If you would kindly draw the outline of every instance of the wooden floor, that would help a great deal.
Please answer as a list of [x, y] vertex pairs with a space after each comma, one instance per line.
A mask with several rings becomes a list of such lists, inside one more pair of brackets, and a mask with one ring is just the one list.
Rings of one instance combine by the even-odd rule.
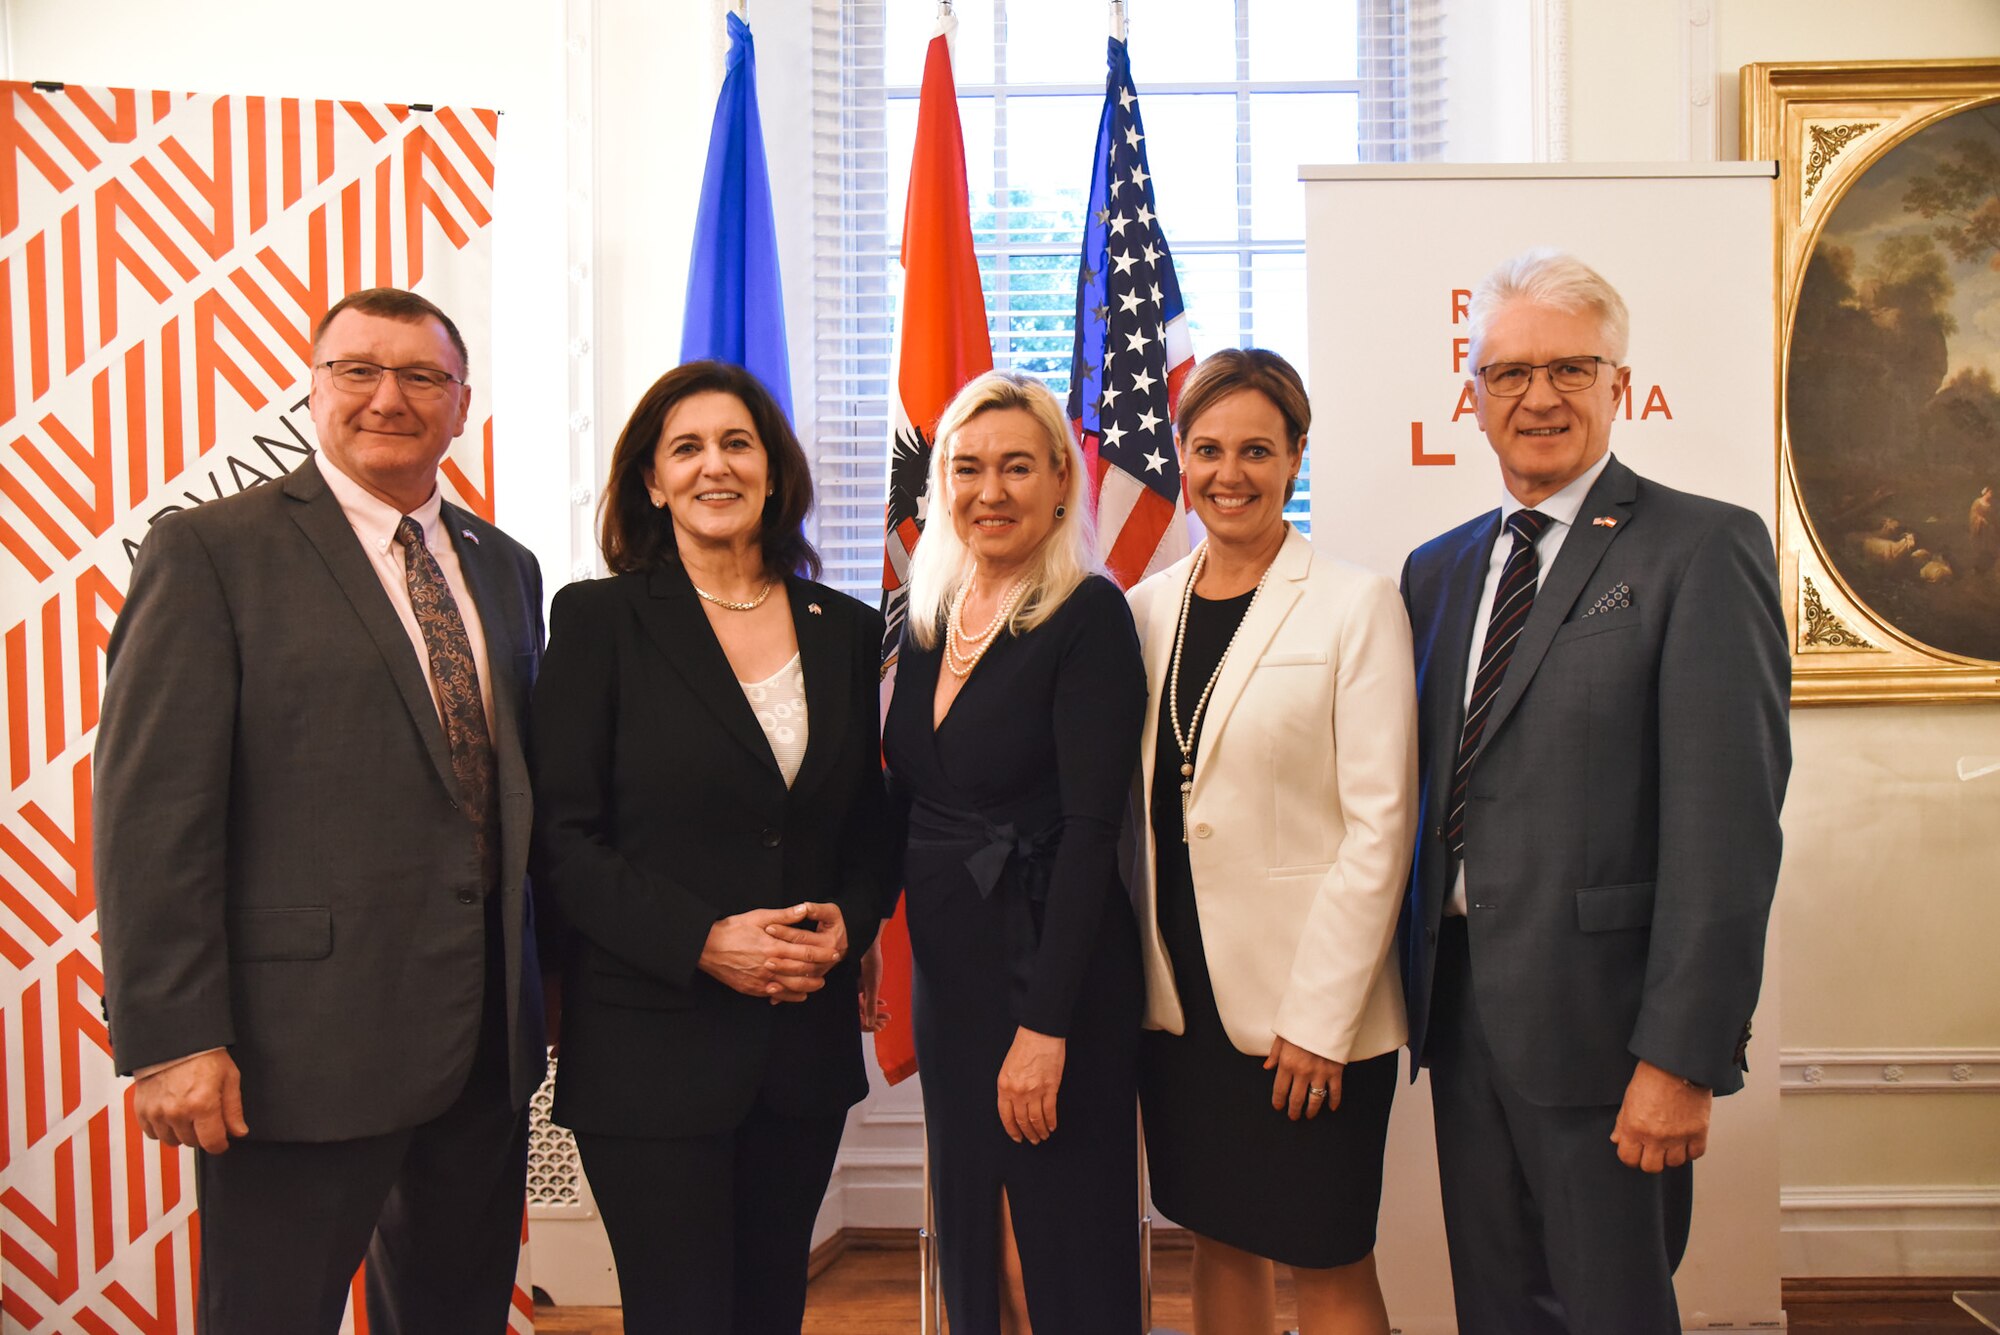
[[[1974, 1286], [2000, 1288], [2000, 1280], [1870, 1280], [1787, 1281], [1784, 1301], [1791, 1332], [1892, 1332], [1896, 1335], [1925, 1335], [1980, 1331], [1978, 1322], [1950, 1302], [1951, 1289]], [[916, 1256], [910, 1245], [884, 1245], [878, 1241], [849, 1245], [811, 1284], [803, 1335], [897, 1335], [918, 1330]], [[1162, 1247], [1155, 1254], [1153, 1321], [1157, 1327], [1183, 1331], [1191, 1329], [1189, 1290], [1190, 1250]], [[623, 1326], [616, 1308], [540, 1307], [536, 1313], [537, 1330], [544, 1335], [622, 1335]], [[1295, 1314], [1287, 1281], [1281, 1280], [1280, 1318], [1288, 1323]]]

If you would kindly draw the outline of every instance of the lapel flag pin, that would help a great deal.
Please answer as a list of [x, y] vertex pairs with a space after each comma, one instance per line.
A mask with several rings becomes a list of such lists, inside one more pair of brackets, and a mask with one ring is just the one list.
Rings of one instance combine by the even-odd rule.
[[461, 530], [461, 536], [476, 546], [480, 545], [480, 541], [476, 534], [467, 527]]
[[1618, 522], [1617, 518], [1610, 516], [1599, 516], [1592, 520], [1593, 525], [1608, 528], [1615, 528]]
[[811, 602], [808, 606], [808, 610], [810, 614], [817, 616], [822, 614], [822, 610], [819, 604]]

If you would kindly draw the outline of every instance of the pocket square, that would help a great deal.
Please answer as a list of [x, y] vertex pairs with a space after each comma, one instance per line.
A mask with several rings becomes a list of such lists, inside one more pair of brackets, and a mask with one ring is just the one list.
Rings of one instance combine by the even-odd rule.
[[1605, 612], [1625, 609], [1631, 606], [1631, 591], [1628, 583], [1620, 582], [1606, 590], [1583, 615], [1586, 617]]

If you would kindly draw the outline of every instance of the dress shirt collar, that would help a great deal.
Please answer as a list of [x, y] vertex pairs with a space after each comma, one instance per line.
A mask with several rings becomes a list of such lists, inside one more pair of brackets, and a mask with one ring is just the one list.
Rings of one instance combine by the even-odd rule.
[[[386, 555], [392, 548], [403, 513], [366, 490], [337, 466], [322, 450], [317, 456], [322, 475], [349, 523], [374, 558]], [[434, 485], [429, 497], [408, 515], [417, 521], [424, 534], [426, 543], [434, 552], [439, 540], [446, 537], [441, 524], [442, 490]]]
[[[1564, 530], [1573, 525], [1585, 499], [1612, 457], [1608, 450], [1596, 463], [1557, 492], [1541, 501], [1534, 508]], [[1502, 532], [1512, 513], [1528, 508], [1503, 486], [1500, 514]]]

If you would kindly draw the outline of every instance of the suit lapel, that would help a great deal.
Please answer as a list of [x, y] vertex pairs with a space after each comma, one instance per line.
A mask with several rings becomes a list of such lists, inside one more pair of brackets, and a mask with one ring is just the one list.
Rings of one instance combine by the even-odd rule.
[[852, 686], [852, 649], [803, 579], [793, 578], [787, 580], [793, 622], [804, 674], [807, 708], [807, 750], [791, 789], [794, 795], [806, 793], [830, 772], [843, 743], [849, 711], [842, 707]]
[[[1272, 564], [1262, 592], [1254, 600], [1227, 651], [1202, 723], [1200, 751], [1209, 758], [1224, 744], [1226, 723], [1264, 652], [1302, 594], [1300, 586], [1310, 571], [1311, 545], [1294, 529], [1288, 529], [1284, 543]], [[1195, 781], [1197, 787], [1203, 786], [1203, 776], [1214, 767], [1197, 763]], [[1194, 702], [1183, 701], [1183, 709], [1191, 714]]]
[[320, 554], [332, 576], [380, 652], [438, 774], [448, 791], [457, 794], [458, 786], [443, 728], [425, 670], [418, 662], [415, 647], [338, 502], [326, 485], [315, 461], [309, 461], [290, 472], [280, 484], [287, 496], [298, 503], [290, 509], [291, 517]]
[[1419, 654], [1420, 672], [1437, 674], [1436, 679], [1423, 681], [1421, 698], [1432, 703], [1430, 773], [1448, 776], [1454, 772], [1463, 725], [1469, 663], [1475, 640], [1483, 637], [1483, 628], [1474, 626], [1495, 539], [1499, 533], [1499, 517], [1496, 509], [1452, 557], [1440, 580], [1446, 602], [1440, 613], [1435, 636], [1426, 652]]
[[[1492, 740], [1520, 700], [1560, 628], [1606, 552], [1630, 516], [1637, 489], [1637, 477], [1613, 457], [1589, 491], [1547, 577], [1543, 581], [1497, 693], [1482, 738], [1482, 748]], [[1591, 522], [1602, 516], [1616, 521], [1609, 526]]]
[[780, 774], [769, 744], [682, 567], [673, 562], [648, 573], [643, 593], [633, 599], [639, 619], [669, 668], [679, 675], [730, 736], [775, 775]]

